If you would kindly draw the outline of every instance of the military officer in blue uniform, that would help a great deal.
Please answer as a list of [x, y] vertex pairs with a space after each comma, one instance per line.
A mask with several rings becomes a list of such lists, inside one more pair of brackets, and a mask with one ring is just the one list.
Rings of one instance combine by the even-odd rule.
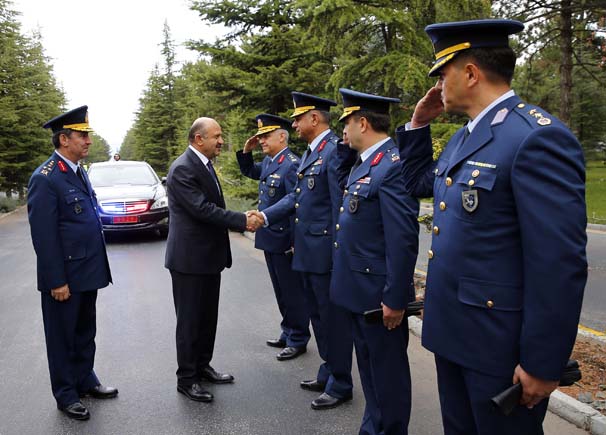
[[[282, 318], [281, 327], [282, 331], [278, 339], [271, 339], [267, 341], [268, 346], [284, 348], [277, 354], [277, 359], [281, 361], [295, 358], [306, 352], [306, 347], [310, 338], [309, 323], [309, 316], [303, 292], [303, 285], [300, 273], [292, 269], [292, 257], [294, 216], [275, 222], [270, 226], [258, 229], [255, 235], [255, 247], [264, 251], [266, 262]], [[247, 140], [243, 150], [238, 151], [236, 155], [242, 174], [254, 180], [259, 180], [259, 201], [258, 210], [263, 210], [276, 203], [295, 188], [299, 159], [288, 147], [290, 120], [270, 114], [261, 114], [256, 117], [258, 132]], [[255, 163], [251, 151], [259, 145], [266, 156], [261, 163]]]
[[[333, 268], [330, 298], [334, 303], [347, 309], [352, 319], [354, 340], [360, 376], [366, 400], [366, 407], [359, 434], [386, 435], [407, 434], [411, 408], [411, 381], [407, 354], [408, 332], [405, 310], [407, 304], [415, 299], [413, 278], [418, 249], [418, 201], [407, 194], [401, 179], [401, 165], [398, 147], [388, 135], [390, 123], [389, 110], [390, 103], [396, 103], [401, 100], [367, 94], [346, 89], [340, 89], [343, 100], [344, 111], [340, 119], [344, 124], [344, 135], [348, 138], [350, 147], [360, 154], [351, 171], [346, 186], [335, 229]], [[364, 318], [363, 312], [382, 308], [381, 318], [378, 323], [368, 323]]]
[[[542, 109], [522, 101], [510, 87], [516, 59], [508, 43], [508, 35], [521, 31], [524, 24], [509, 20], [480, 20], [429, 25], [426, 29], [437, 54], [429, 75], [439, 77], [438, 82], [417, 105], [410, 125], [400, 128], [397, 135], [403, 162], [403, 182], [415, 196], [434, 197], [434, 227], [428, 272], [423, 331], [423, 345], [435, 354], [439, 391], [445, 434], [541, 434], [549, 395], [557, 386], [574, 344], [587, 275], [586, 242], [585, 172], [581, 145], [566, 126]], [[470, 119], [466, 126], [455, 133], [437, 161], [433, 161], [429, 122], [444, 111], [468, 115]], [[521, 383], [523, 393], [520, 404], [507, 418], [491, 407], [490, 399], [513, 383]]]
[[297, 171], [297, 183], [294, 190], [280, 201], [262, 212], [265, 220], [270, 226], [294, 214], [294, 248], [293, 269], [302, 272], [306, 299], [309, 305], [310, 318], [321, 358], [325, 361], [320, 367], [315, 379], [302, 381], [300, 386], [304, 389], [323, 393], [311, 403], [312, 409], [326, 409], [336, 407], [352, 398], [352, 385], [351, 370], [353, 343], [350, 318], [346, 310], [330, 302], [329, 297], [330, 277], [332, 266], [333, 231], [342, 197], [338, 171], [340, 160], [337, 151], [338, 136], [329, 129], [330, 107], [336, 105], [334, 101], [298, 92], [292, 92], [295, 109], [292, 115], [294, 119], [293, 127], [308, 145]]
[[92, 130], [88, 123], [87, 106], [83, 106], [61, 115], [47, 122], [44, 127], [53, 130], [52, 142], [56, 150], [48, 160], [35, 170], [30, 179], [28, 189], [28, 209], [32, 240], [37, 257], [38, 289], [41, 293], [42, 310], [52, 391], [59, 409], [69, 417], [78, 420], [87, 420], [90, 416], [89, 411], [80, 401], [80, 397], [88, 395], [97, 398], [114, 398], [118, 393], [116, 388], [102, 386], [94, 371], [96, 320], [95, 307], [98, 289], [108, 286], [111, 281], [111, 276], [101, 223], [98, 215], [96, 196], [85, 172], [78, 166], [78, 161], [86, 157], [91, 143], [89, 134]]

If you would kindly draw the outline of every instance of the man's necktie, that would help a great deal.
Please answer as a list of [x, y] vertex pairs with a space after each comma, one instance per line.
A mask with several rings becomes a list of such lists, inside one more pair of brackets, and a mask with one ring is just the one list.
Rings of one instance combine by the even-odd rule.
[[218, 178], [215, 171], [211, 161], [209, 160], [208, 159], [207, 168], [209, 171], [216, 184], [219, 191], [220, 193], [221, 191], [221, 189], [218, 180]]
[[451, 156], [451, 161], [455, 161], [456, 157], [460, 151], [463, 147], [463, 146], [470, 134], [470, 132], [467, 126], [465, 126], [463, 135], [458, 142], [453, 150], [453, 151], [450, 156]]
[[352, 167], [348, 178], [348, 184], [350, 184], [350, 180], [352, 175], [355, 171], [362, 163], [361, 155], [360, 157], [359, 155], [356, 161]]
[[82, 172], [82, 168], [79, 166], [78, 165], [76, 173], [79, 178], [83, 184], [86, 189], [88, 190], [87, 184], [85, 180], [84, 176]]
[[310, 145], [308, 145], [307, 149], [304, 154], [301, 160], [300, 166], [302, 166], [304, 165], [306, 160], [308, 159], [312, 152]]

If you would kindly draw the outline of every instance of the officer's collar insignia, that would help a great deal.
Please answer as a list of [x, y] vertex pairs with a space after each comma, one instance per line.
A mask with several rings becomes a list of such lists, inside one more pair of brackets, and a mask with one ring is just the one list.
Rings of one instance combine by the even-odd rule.
[[503, 108], [497, 112], [491, 122], [491, 126], [502, 123], [505, 119], [508, 113], [508, 109], [507, 108]]
[[384, 155], [384, 152], [381, 151], [375, 156], [371, 163], [371, 166], [375, 166], [376, 165], [380, 162]]
[[317, 149], [318, 151], [319, 152], [323, 150], [327, 142], [327, 140], [323, 140], [320, 144]]
[[366, 176], [368, 177], [364, 177], [358, 180], [357, 179], [357, 183], [370, 184], [371, 178], [371, 177]]
[[63, 161], [59, 160], [57, 163], [58, 166], [61, 172], [66, 173], [67, 171], [67, 167], [65, 163]]
[[283, 162], [285, 158], [285, 156], [286, 155], [282, 154], [279, 159], [278, 162], [278, 164], [284, 163]]
[[54, 166], [55, 162], [54, 160], [51, 160], [48, 162], [41, 168], [40, 173], [46, 176], [51, 172]]
[[[488, 163], [480, 162], [478, 162], [469, 160], [465, 163], [469, 165], [476, 166], [486, 168], [496, 169], [496, 165]], [[435, 173], [437, 174], [437, 167]]]
[[478, 191], [474, 189], [470, 190], [464, 191], [462, 193], [462, 203], [463, 207], [466, 211], [470, 213], [476, 210], [478, 206], [479, 201], [478, 196]]

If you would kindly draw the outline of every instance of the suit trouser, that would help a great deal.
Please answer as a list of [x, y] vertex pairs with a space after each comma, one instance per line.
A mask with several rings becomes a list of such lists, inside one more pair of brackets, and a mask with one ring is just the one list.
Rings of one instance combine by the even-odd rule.
[[41, 301], [51, 385], [53, 394], [58, 404], [63, 407], [79, 401], [79, 394], [87, 391], [98, 385], [99, 381], [94, 371], [96, 323], [96, 306], [97, 290], [78, 293], [74, 293], [65, 301], [60, 302], [55, 300], [49, 292], [41, 292]]
[[382, 323], [376, 324], [367, 324], [361, 314], [352, 313], [355, 348], [361, 381], [366, 401], [366, 406], [359, 433], [361, 435], [407, 435], [411, 411], [411, 380], [407, 349], [409, 337], [406, 317], [400, 326], [390, 331]]
[[325, 392], [333, 397], [342, 398], [351, 396], [353, 387], [351, 374], [353, 346], [352, 325], [350, 314], [347, 310], [332, 303], [329, 298], [329, 290], [331, 277], [330, 273], [324, 274], [318, 274], [302, 272], [305, 293], [309, 308], [310, 318], [320, 357], [325, 361], [318, 370], [317, 381], [326, 385]]
[[266, 262], [274, 290], [279, 310], [282, 316], [281, 327], [282, 331], [280, 339], [285, 341], [287, 346], [296, 347], [305, 347], [310, 339], [308, 307], [305, 300], [302, 277], [300, 272], [292, 270], [292, 254], [280, 253], [272, 253], [264, 251]]
[[200, 275], [180, 273], [174, 270], [170, 270], [172, 281], [174, 303], [177, 321], [176, 330], [176, 343], [178, 368], [176, 372], [178, 385], [187, 386], [200, 381], [202, 369], [208, 365], [212, 359], [216, 334], [221, 274], [206, 274]]
[[542, 424], [547, 410], [548, 399], [544, 400], [530, 410], [522, 406], [517, 406], [510, 416], [505, 416], [492, 406], [490, 399], [512, 385], [512, 376], [498, 377], [485, 374], [461, 366], [435, 354], [436, 367], [438, 378], [438, 387], [445, 435], [543, 435]]

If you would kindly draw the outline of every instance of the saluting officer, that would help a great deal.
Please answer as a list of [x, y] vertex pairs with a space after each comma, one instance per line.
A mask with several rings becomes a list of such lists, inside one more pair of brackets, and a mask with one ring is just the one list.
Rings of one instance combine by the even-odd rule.
[[[401, 100], [367, 94], [341, 88], [344, 110], [340, 119], [344, 124], [344, 135], [348, 138], [350, 147], [359, 153], [358, 160], [351, 170], [344, 194], [337, 224], [334, 248], [332, 280], [330, 294], [331, 300], [349, 311], [353, 325], [353, 333], [360, 376], [366, 400], [366, 407], [359, 434], [406, 434], [411, 411], [411, 381], [407, 354], [408, 330], [404, 315], [407, 304], [415, 299], [413, 278], [418, 249], [418, 201], [407, 194], [401, 179], [401, 165], [398, 148], [388, 134], [390, 124], [389, 105]], [[364, 311], [383, 309], [378, 323], [368, 323], [363, 316]]]
[[[508, 44], [508, 36], [522, 30], [523, 23], [509, 20], [480, 20], [429, 25], [426, 30], [434, 45], [437, 57], [429, 76], [439, 76], [438, 82], [417, 105], [408, 131], [401, 127], [398, 135], [404, 167], [403, 180], [411, 192], [420, 197], [434, 197], [434, 224], [427, 283], [422, 344], [435, 354], [443, 422], [446, 434], [541, 434], [549, 395], [556, 388], [575, 341], [587, 271], [586, 252], [586, 211], [584, 197], [585, 172], [581, 145], [566, 126], [544, 110], [520, 100], [510, 87], [516, 60], [515, 54]], [[456, 132], [437, 161], [433, 162], [429, 123], [443, 111], [468, 115], [470, 120], [465, 127]], [[491, 408], [490, 399], [513, 383], [521, 383], [523, 391], [520, 406], [507, 418]]]
[[[266, 228], [259, 228], [255, 234], [255, 247], [264, 251], [266, 262], [282, 318], [280, 335], [278, 339], [267, 340], [268, 346], [284, 348], [276, 356], [279, 361], [295, 358], [306, 352], [306, 347], [310, 338], [308, 309], [304, 298], [302, 279], [300, 273], [292, 269], [294, 216], [274, 222]], [[242, 174], [252, 179], [259, 180], [259, 201], [258, 210], [263, 210], [277, 202], [287, 194], [294, 190], [297, 179], [296, 171], [299, 165], [299, 159], [288, 147], [290, 120], [270, 114], [261, 114], [256, 117], [258, 132], [247, 140], [243, 150], [238, 151], [236, 155]], [[265, 157], [262, 162], [255, 163], [251, 151], [260, 144]]]
[[338, 136], [329, 129], [330, 107], [336, 105], [334, 101], [298, 92], [292, 92], [295, 109], [292, 115], [294, 119], [293, 125], [300, 137], [309, 144], [302, 158], [297, 173], [298, 181], [294, 191], [272, 206], [262, 211], [267, 224], [272, 225], [294, 214], [294, 248], [293, 269], [302, 272], [306, 299], [309, 305], [310, 318], [321, 358], [325, 361], [320, 367], [315, 379], [302, 381], [301, 388], [323, 393], [311, 403], [312, 409], [326, 409], [335, 407], [352, 399], [352, 385], [351, 370], [353, 343], [350, 318], [346, 310], [330, 302], [329, 297], [332, 263], [333, 231], [342, 197], [342, 190], [339, 186], [339, 176], [338, 169], [340, 161], [337, 151]]
[[28, 189], [28, 209], [32, 240], [37, 257], [38, 289], [41, 293], [42, 310], [52, 391], [59, 409], [72, 419], [85, 420], [90, 417], [89, 411], [80, 401], [81, 396], [89, 395], [95, 398], [114, 398], [118, 393], [116, 388], [102, 386], [94, 371], [97, 289], [105, 287], [112, 281], [100, 219], [98, 215], [96, 197], [85, 171], [79, 167], [78, 161], [87, 156], [91, 142], [89, 134], [92, 130], [88, 123], [87, 106], [83, 106], [61, 115], [47, 122], [43, 127], [52, 129], [52, 142], [56, 150], [49, 159], [34, 171], [30, 179]]

